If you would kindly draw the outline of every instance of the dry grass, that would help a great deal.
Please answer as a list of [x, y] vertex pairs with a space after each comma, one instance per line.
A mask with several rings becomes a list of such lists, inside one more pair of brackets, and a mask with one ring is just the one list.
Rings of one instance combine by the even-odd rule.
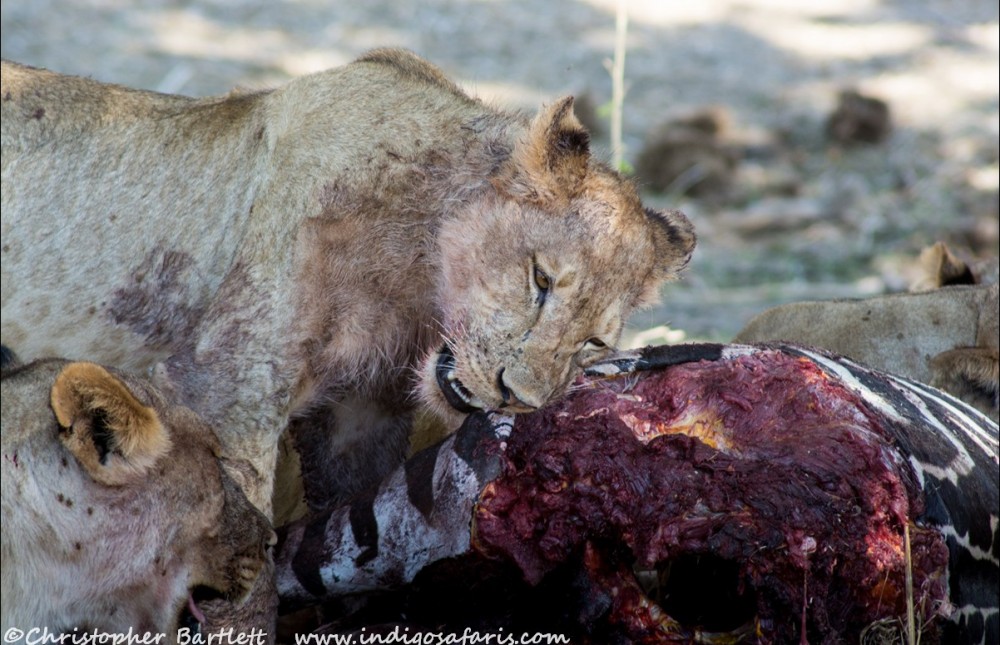
[[[862, 631], [859, 641], [862, 645], [920, 645], [922, 635], [926, 624], [922, 620], [923, 610], [917, 607], [914, 601], [911, 547], [909, 525], [904, 525], [905, 567], [906, 615], [902, 617], [892, 617], [873, 622]], [[922, 628], [916, 628], [919, 620]]]

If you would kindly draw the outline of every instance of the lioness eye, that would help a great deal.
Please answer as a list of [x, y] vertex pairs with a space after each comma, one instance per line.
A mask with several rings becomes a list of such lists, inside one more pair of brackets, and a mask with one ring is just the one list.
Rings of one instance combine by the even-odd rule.
[[587, 343], [590, 347], [598, 349], [603, 349], [607, 347], [606, 343], [598, 338], [594, 337], [589, 339], [588, 339]]

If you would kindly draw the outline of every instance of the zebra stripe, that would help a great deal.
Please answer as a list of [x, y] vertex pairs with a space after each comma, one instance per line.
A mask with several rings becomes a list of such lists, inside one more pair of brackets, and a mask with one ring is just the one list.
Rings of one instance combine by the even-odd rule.
[[916, 421], [930, 424], [939, 435], [947, 440], [958, 454], [947, 463], [930, 464], [924, 461], [922, 466], [936, 470], [935, 476], [956, 483], [958, 477], [970, 474], [976, 465], [964, 438], [971, 440], [980, 453], [990, 456], [995, 463], [1000, 464], [1000, 452], [997, 441], [997, 426], [989, 418], [947, 394], [925, 385], [898, 376], [874, 372], [848, 359], [831, 357], [808, 349], [787, 347], [785, 351], [807, 357], [861, 396], [867, 403], [890, 419], [900, 423]]
[[411, 463], [394, 471], [378, 488], [347, 506], [290, 524], [280, 530], [281, 540], [275, 556], [276, 580], [283, 611], [316, 602], [322, 598], [389, 588], [411, 581], [418, 572], [432, 562], [468, 552], [470, 545], [469, 525], [473, 514], [473, 506], [484, 486], [499, 475], [504, 442], [512, 428], [512, 420], [507, 416], [477, 414], [469, 417], [462, 428], [443, 442], [412, 459]]

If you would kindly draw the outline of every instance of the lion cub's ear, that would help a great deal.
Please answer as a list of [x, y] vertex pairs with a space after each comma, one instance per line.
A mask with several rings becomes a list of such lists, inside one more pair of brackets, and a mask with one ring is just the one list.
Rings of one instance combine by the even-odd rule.
[[162, 456], [168, 452], [171, 446], [170, 439], [155, 410], [142, 404], [132, 393], [123, 382], [101, 367], [91, 363], [78, 362], [67, 365], [57, 376], [51, 390], [50, 402], [58, 422], [63, 429], [60, 435], [62, 441], [95, 480], [106, 485], [120, 485], [144, 473]]
[[586, 176], [590, 157], [590, 135], [573, 112], [574, 97], [568, 96], [541, 110], [521, 139], [516, 142], [511, 158], [498, 177], [498, 186], [516, 198], [540, 204], [552, 203], [558, 205], [575, 197], [581, 189]]
[[645, 306], [658, 301], [659, 289], [663, 282], [675, 279], [680, 271], [689, 263], [697, 242], [694, 226], [682, 211], [676, 210], [659, 211], [651, 208], [645, 208], [645, 214], [650, 225], [656, 256], [656, 269], [650, 282], [644, 285], [636, 306]]

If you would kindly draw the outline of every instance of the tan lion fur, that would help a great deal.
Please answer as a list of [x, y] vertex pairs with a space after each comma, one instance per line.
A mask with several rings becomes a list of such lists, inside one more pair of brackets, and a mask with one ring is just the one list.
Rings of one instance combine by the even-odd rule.
[[166, 633], [172, 643], [191, 590], [202, 584], [235, 601], [247, 595], [265, 564], [265, 547], [275, 539], [266, 518], [254, 508], [224, 470], [218, 455], [220, 447], [213, 433], [189, 410], [171, 405], [145, 380], [87, 363], [47, 360], [3, 370], [2, 387], [2, 558], [2, 628], [47, 628], [51, 634], [97, 631], [107, 633], [145, 632]]
[[[244, 484], [254, 504], [268, 510], [279, 435], [289, 426], [307, 478], [325, 495], [348, 495], [376, 480], [403, 458], [417, 392], [453, 426], [463, 416], [447, 404], [436, 382], [437, 353], [447, 338], [456, 356], [455, 374], [481, 406], [533, 409], [563, 392], [582, 366], [610, 352], [629, 313], [646, 302], [688, 262], [696, 240], [690, 223], [681, 213], [646, 210], [629, 182], [593, 158], [570, 99], [557, 100], [533, 119], [491, 108], [466, 95], [436, 68], [406, 51], [377, 50], [346, 66], [295, 80], [273, 91], [194, 99], [137, 91], [6, 63], [2, 65], [3, 219], [3, 342], [27, 359], [44, 355], [77, 355], [131, 369], [155, 368], [156, 380], [217, 427], [227, 455], [253, 462], [257, 474]], [[536, 285], [553, 285], [543, 300]]]
[[793, 303], [772, 308], [756, 316], [735, 337], [736, 342], [783, 340], [820, 347], [849, 357], [876, 368], [939, 387], [975, 406], [995, 420], [1000, 416], [998, 409], [998, 320], [1000, 316], [998, 284], [945, 287], [920, 293], [903, 293], [864, 299]]

